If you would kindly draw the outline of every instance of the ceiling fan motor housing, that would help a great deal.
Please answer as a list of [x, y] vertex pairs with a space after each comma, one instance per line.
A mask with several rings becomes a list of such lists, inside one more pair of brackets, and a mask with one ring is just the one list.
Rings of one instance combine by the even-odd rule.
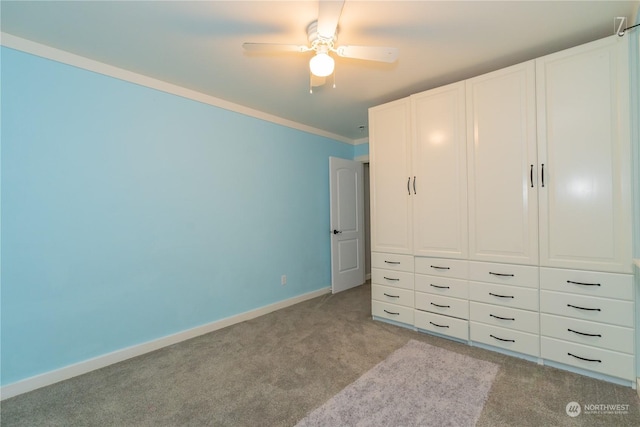
[[330, 38], [324, 37], [319, 34], [317, 30], [318, 22], [314, 20], [307, 28], [308, 39], [312, 49], [317, 50], [318, 46], [324, 45], [328, 46], [328, 50], [332, 50], [336, 41], [337, 30]]

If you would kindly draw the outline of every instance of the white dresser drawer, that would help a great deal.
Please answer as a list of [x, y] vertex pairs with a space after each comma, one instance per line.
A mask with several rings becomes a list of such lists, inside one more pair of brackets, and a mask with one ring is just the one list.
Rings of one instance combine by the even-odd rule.
[[376, 252], [372, 252], [371, 257], [371, 262], [372, 268], [379, 268], [384, 269], [410, 272], [414, 272], [414, 257], [411, 255], [393, 254]]
[[373, 300], [372, 303], [372, 315], [380, 318], [384, 318], [409, 325], [413, 325], [414, 321], [414, 309], [409, 307], [402, 306]]
[[539, 335], [484, 324], [470, 321], [470, 340], [498, 347], [517, 352], [534, 356], [539, 356]]
[[525, 310], [475, 302], [470, 302], [470, 315], [469, 320], [521, 331], [537, 334], [539, 333], [539, 313]]
[[513, 285], [534, 288], [538, 288], [539, 284], [539, 268], [532, 266], [478, 262], [473, 261], [469, 263], [469, 280], [488, 282], [492, 283]]
[[467, 279], [468, 275], [468, 261], [463, 260], [439, 258], [417, 257], [415, 259], [415, 272], [420, 274], [463, 279]]
[[468, 281], [460, 279], [454, 279], [452, 278], [415, 274], [415, 288], [416, 292], [423, 292], [446, 296], [460, 298], [468, 299]]
[[372, 284], [379, 284], [387, 286], [412, 290], [414, 289], [414, 273], [409, 272], [372, 268], [371, 270]]
[[459, 299], [424, 293], [416, 292], [415, 297], [415, 308], [421, 310], [460, 318], [464, 319], [468, 319], [469, 309], [469, 302], [465, 299]]
[[415, 327], [423, 330], [430, 331], [442, 334], [464, 340], [468, 340], [469, 334], [468, 330], [469, 326], [467, 320], [464, 320], [416, 310], [414, 315], [415, 317]]
[[541, 335], [582, 344], [630, 354], [634, 354], [634, 330], [629, 328], [569, 318], [555, 316], [547, 314], [542, 314], [540, 320]]
[[635, 381], [634, 364], [634, 359], [632, 355], [625, 354], [583, 345], [574, 343], [567, 342], [545, 337], [541, 337], [541, 357], [547, 359], [561, 363], [589, 370], [624, 379]]
[[411, 290], [396, 288], [373, 284], [372, 287], [372, 299], [389, 303], [406, 306], [413, 308], [414, 304], [414, 292]]
[[629, 301], [616, 300], [542, 290], [540, 293], [540, 312], [592, 321], [612, 324], [621, 326], [630, 327], [634, 327], [634, 303]]
[[504, 306], [537, 311], [538, 309], [538, 290], [524, 287], [493, 284], [478, 282], [469, 282], [469, 291], [470, 299], [475, 301], [501, 305]]
[[626, 274], [608, 273], [576, 270], [572, 270], [548, 268], [540, 268], [540, 285], [541, 289], [587, 295], [591, 296], [629, 300], [633, 300], [633, 276]]

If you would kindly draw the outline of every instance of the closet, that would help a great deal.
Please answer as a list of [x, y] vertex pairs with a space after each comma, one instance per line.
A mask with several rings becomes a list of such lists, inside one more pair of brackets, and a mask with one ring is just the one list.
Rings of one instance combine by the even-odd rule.
[[411, 175], [410, 103], [408, 99], [402, 99], [370, 110], [369, 115], [370, 137], [378, 141], [374, 146], [370, 144], [370, 190], [371, 244], [372, 252], [380, 252], [404, 254], [412, 254], [413, 248], [412, 218]]
[[531, 61], [471, 79], [466, 82], [467, 106], [468, 117], [467, 128], [469, 215], [469, 234], [470, 260], [538, 265], [538, 198], [536, 138], [535, 64]]
[[369, 109], [371, 188], [372, 270], [372, 308], [374, 318], [537, 361], [626, 384], [635, 382], [635, 308], [631, 256], [632, 240], [628, 38], [613, 36]]
[[465, 88], [462, 82], [415, 95], [410, 97], [412, 132], [411, 146], [412, 160], [413, 235], [414, 239], [413, 255], [454, 258], [466, 258], [468, 250], [466, 180], [465, 119]]

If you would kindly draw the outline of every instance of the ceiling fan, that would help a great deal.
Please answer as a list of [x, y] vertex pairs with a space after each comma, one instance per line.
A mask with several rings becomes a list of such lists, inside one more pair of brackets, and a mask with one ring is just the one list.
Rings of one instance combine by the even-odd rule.
[[311, 93], [313, 87], [324, 85], [326, 77], [334, 73], [335, 62], [330, 54], [334, 53], [341, 57], [391, 63], [395, 62], [398, 56], [398, 49], [391, 47], [359, 46], [348, 45], [336, 46], [338, 24], [345, 1], [325, 0], [319, 0], [318, 19], [307, 26], [307, 32], [309, 45], [280, 44], [276, 43], [243, 43], [243, 48], [249, 52], [295, 52], [302, 53], [314, 51], [314, 55], [309, 61]]

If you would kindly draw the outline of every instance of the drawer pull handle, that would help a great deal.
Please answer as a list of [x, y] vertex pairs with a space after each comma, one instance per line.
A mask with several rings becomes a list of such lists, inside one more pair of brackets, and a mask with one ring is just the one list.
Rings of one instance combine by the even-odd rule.
[[506, 320], [515, 321], [515, 318], [510, 318], [502, 317], [491, 314], [490, 313], [490, 317], [491, 317], [502, 320]]
[[383, 275], [384, 279], [392, 281], [398, 281], [401, 279], [397, 278], [391, 278], [384, 276]]
[[448, 305], [442, 305], [436, 304], [432, 302], [430, 304], [437, 307], [442, 308], [450, 308], [450, 306]]
[[447, 325], [441, 325], [434, 323], [430, 321], [429, 323], [434, 326], [442, 328], [449, 328], [449, 326]]
[[401, 262], [393, 261], [389, 261], [385, 260], [384, 262], [388, 264], [390, 264], [399, 265], [400, 263]]
[[390, 295], [386, 293], [382, 293], [386, 296], [392, 298], [399, 298], [399, 296], [391, 295]]
[[601, 311], [601, 309], [599, 308], [586, 308], [573, 305], [569, 304], [566, 305], [569, 307], [570, 307], [582, 310], [589, 311]]
[[496, 276], [507, 277], [513, 277], [516, 275], [512, 274], [499, 273], [491, 272], [490, 270], [489, 274]]
[[450, 287], [448, 286], [442, 286], [431, 284], [430, 285], [430, 286], [435, 288], [442, 289], [450, 289]]
[[398, 315], [401, 313], [392, 312], [388, 311], [385, 309], [383, 309], [384, 312], [388, 314], [394, 315]]
[[569, 355], [575, 358], [585, 361], [591, 362], [595, 362], [602, 363], [602, 361], [598, 359], [591, 359], [585, 358], [578, 356], [575, 355], [571, 353], [566, 353]]
[[514, 298], [514, 296], [508, 296], [496, 294], [489, 292], [489, 295], [501, 298]]
[[446, 267], [430, 265], [431, 268], [445, 270], [449, 270], [450, 268], [451, 267]]
[[602, 335], [600, 334], [594, 334], [584, 333], [570, 329], [568, 329], [569, 332], [573, 332], [573, 333], [585, 336], [598, 337], [602, 337]]
[[490, 333], [490, 337], [491, 337], [500, 341], [509, 342], [515, 342], [515, 340], [511, 339], [506, 339], [500, 338], [491, 334]]
[[567, 280], [567, 283], [579, 285], [586, 286], [601, 286], [601, 284], [597, 283], [591, 283], [577, 282], [569, 280]]
[[408, 177], [407, 187], [408, 195], [411, 195], [410, 187], [411, 177]]

